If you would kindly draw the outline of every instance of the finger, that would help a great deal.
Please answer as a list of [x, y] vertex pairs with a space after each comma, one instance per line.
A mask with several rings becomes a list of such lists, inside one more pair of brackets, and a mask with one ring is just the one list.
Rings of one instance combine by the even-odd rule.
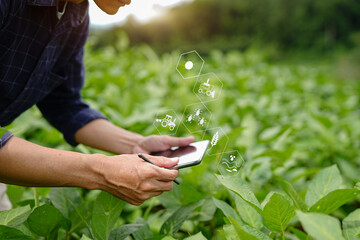
[[161, 192], [168, 191], [172, 190], [173, 186], [173, 182], [171, 181], [167, 181], [165, 182], [154, 179], [150, 181], [148, 181], [142, 184], [141, 189], [144, 192]]
[[156, 178], [157, 180], [166, 182], [170, 182], [174, 180], [178, 177], [179, 173], [179, 170], [175, 169], [170, 170], [162, 168], [159, 168], [158, 172], [159, 172], [158, 176]]
[[164, 168], [169, 168], [175, 166], [179, 161], [179, 159], [177, 158], [168, 158], [160, 156], [156, 156], [146, 155], [146, 157], [159, 167]]
[[194, 142], [194, 137], [192, 136], [184, 138], [179, 138], [167, 136], [164, 136], [164, 140], [166, 144], [170, 145], [172, 147], [180, 146], [178, 147], [186, 146], [193, 142]]

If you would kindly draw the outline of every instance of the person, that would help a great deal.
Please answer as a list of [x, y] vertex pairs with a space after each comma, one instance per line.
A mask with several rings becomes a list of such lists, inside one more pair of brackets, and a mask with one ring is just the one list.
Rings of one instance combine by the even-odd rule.
[[[17, 137], [4, 128], [0, 128], [0, 182], [24, 186], [45, 187], [80, 187], [88, 189], [101, 189], [134, 205], [140, 205], [146, 200], [172, 189], [174, 180], [178, 175], [178, 170], [165, 169], [177, 165], [177, 160], [146, 155], [159, 167], [152, 165], [137, 157], [136, 153], [148, 153], [166, 150], [174, 146], [185, 146], [194, 141], [194, 137], [178, 138], [167, 136], [149, 136], [145, 137], [118, 127], [108, 121], [104, 115], [88, 106], [81, 98], [80, 92], [84, 81], [83, 48], [89, 31], [88, 0], [70, 0], [66, 1], [56, 0], [1, 0], [0, 5], [0, 126], [6, 126], [22, 113], [34, 105], [38, 107], [44, 117], [56, 128], [63, 133], [65, 140], [72, 145], [82, 144], [116, 154], [115, 156], [107, 156], [100, 154], [85, 154], [48, 148], [27, 141]], [[109, 14], [115, 14], [120, 7], [130, 4], [130, 0], [94, 0], [100, 9]], [[1, 185], [0, 193], [4, 193], [4, 185]]]

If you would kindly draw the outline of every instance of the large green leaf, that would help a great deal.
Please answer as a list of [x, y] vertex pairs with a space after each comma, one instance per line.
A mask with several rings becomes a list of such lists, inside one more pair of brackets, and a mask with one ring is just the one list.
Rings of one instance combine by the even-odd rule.
[[308, 188], [306, 195], [305, 202], [310, 206], [314, 205], [316, 202], [328, 194], [328, 193], [337, 189], [341, 186], [342, 182], [342, 178], [338, 169], [336, 165], [333, 165], [322, 170], [316, 175], [309, 185]]
[[47, 204], [45, 204], [33, 210], [28, 219], [27, 222], [31, 230], [35, 233], [40, 236], [49, 236], [52, 231], [59, 226], [60, 223], [63, 218], [62, 214], [59, 210], [52, 206]]
[[304, 201], [299, 195], [296, 191], [291, 183], [282, 178], [278, 177], [277, 176], [277, 180], [280, 184], [282, 188], [294, 202], [294, 206], [298, 209], [302, 211], [307, 211], [308, 209], [308, 207]]
[[83, 234], [80, 240], [92, 240], [92, 239], [88, 237], [84, 234]]
[[256, 229], [260, 229], [263, 227], [261, 215], [252, 207], [239, 196], [237, 194], [233, 193], [231, 194], [235, 200], [236, 208], [242, 220], [246, 223], [252, 227]]
[[339, 220], [333, 217], [319, 213], [304, 213], [300, 211], [295, 211], [302, 225], [305, 230], [310, 236], [316, 240], [344, 240], [341, 229]]
[[202, 233], [203, 232], [200, 232], [192, 236], [186, 238], [183, 240], [206, 240], [208, 239], [204, 237]]
[[360, 240], [360, 209], [357, 209], [349, 214], [343, 221], [343, 227], [344, 235], [347, 240]]
[[74, 205], [79, 205], [81, 202], [80, 194], [79, 193], [76, 189], [72, 188], [52, 188], [49, 193], [49, 197], [53, 205], [67, 218], [69, 218], [71, 214], [74, 210]]
[[183, 223], [189, 216], [193, 210], [200, 206], [203, 202], [204, 201], [200, 201], [200, 202], [190, 204], [180, 208], [173, 213], [164, 223], [161, 228], [160, 233], [163, 234], [173, 234], [177, 232], [180, 228]]
[[[133, 233], [133, 237], [136, 239], [134, 240], [139, 240], [148, 239], [153, 237], [153, 233], [151, 231], [147, 222], [142, 218], [138, 218], [136, 222], [136, 224], [138, 224], [142, 225], [139, 229], [134, 232]], [[160, 239], [162, 238], [158, 238], [156, 239]]]
[[5, 240], [35, 240], [31, 237], [26, 235], [19, 230], [17, 229], [6, 226], [0, 225], [0, 239]]
[[239, 195], [241, 198], [253, 207], [260, 213], [261, 213], [262, 209], [260, 204], [248, 184], [238, 177], [227, 176], [215, 175], [218, 179], [225, 187]]
[[333, 191], [329, 193], [314, 204], [310, 209], [311, 212], [318, 212], [328, 214], [332, 213], [334, 211], [346, 203], [354, 199], [360, 192], [360, 190], [354, 189], [339, 189]]
[[280, 232], [284, 232], [289, 222], [295, 214], [295, 208], [287, 197], [278, 193], [270, 193], [264, 201], [267, 204], [264, 204], [264, 208], [262, 216], [263, 216], [263, 222], [265, 226], [269, 229], [273, 231]]
[[92, 220], [92, 227], [93, 233], [98, 240], [108, 240], [111, 232], [125, 205], [125, 202], [115, 197], [108, 193], [103, 191], [97, 198], [94, 204]]
[[232, 218], [230, 216], [230, 220], [233, 225], [240, 240], [270, 240], [270, 237], [269, 237], [262, 232], [247, 225], [242, 225], [237, 222]]
[[[88, 203], [83, 203], [77, 206], [73, 205], [74, 210], [71, 214], [69, 218], [72, 224], [71, 225], [71, 230], [69, 231], [73, 232], [76, 231], [85, 227], [87, 227], [89, 231], [91, 231], [90, 222], [92, 215], [94, 202], [86, 202]], [[72, 204], [72, 201], [68, 203]]]
[[234, 220], [243, 224], [243, 222], [238, 214], [230, 205], [225, 202], [221, 200], [219, 200], [215, 198], [213, 198], [214, 203], [216, 206], [218, 208], [223, 212], [226, 217], [230, 219], [230, 217], [234, 219]]
[[113, 240], [123, 240], [133, 233], [137, 231], [139, 229], [145, 225], [142, 224], [127, 224], [111, 231], [110, 238], [108, 239]]
[[0, 225], [5, 225], [10, 227], [14, 227], [23, 223], [27, 219], [31, 212], [30, 206], [27, 205], [27, 206], [17, 208], [5, 211], [0, 212]]

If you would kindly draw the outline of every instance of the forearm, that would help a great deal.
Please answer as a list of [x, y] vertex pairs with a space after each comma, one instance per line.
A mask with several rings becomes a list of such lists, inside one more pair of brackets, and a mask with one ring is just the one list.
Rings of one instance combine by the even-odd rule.
[[50, 187], [63, 186], [84, 187], [82, 188], [94, 189], [98, 188], [98, 184], [101, 180], [100, 174], [97, 173], [97, 169], [101, 169], [101, 163], [92, 155], [87, 155], [79, 153], [46, 148], [29, 142], [13, 136], [6, 145], [0, 149], [0, 182], [26, 186], [45, 186]]
[[117, 154], [123, 154], [132, 153], [134, 148], [143, 138], [143, 136], [123, 129], [114, 125], [108, 121], [103, 119], [99, 119], [91, 122], [80, 129], [76, 132], [75, 137], [76, 141], [85, 145], [99, 149]]

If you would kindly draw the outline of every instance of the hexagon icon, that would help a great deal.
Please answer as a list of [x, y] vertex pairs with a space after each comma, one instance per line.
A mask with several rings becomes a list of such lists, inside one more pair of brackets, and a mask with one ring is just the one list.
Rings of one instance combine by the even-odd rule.
[[209, 140], [210, 142], [207, 152], [207, 156], [208, 154], [209, 156], [223, 154], [227, 146], [229, 139], [229, 138], [226, 134], [222, 128], [218, 127], [219, 128], [215, 128], [207, 129], [206, 132], [207, 133], [206, 135], [203, 139]]
[[193, 89], [193, 91], [198, 98], [202, 101], [204, 102], [211, 101], [218, 99], [222, 91], [223, 85], [223, 84], [216, 74], [212, 73], [201, 75], [200, 75], [197, 79]]
[[194, 104], [191, 104], [186, 106], [183, 116], [183, 123], [190, 133], [200, 132], [201, 131], [205, 131], [207, 128], [211, 119], [211, 113], [206, 106], [202, 103], [198, 103]]
[[196, 77], [200, 75], [205, 62], [199, 54], [194, 50], [186, 53], [181, 54], [176, 68], [180, 75], [185, 79]]
[[175, 135], [179, 126], [181, 122], [181, 120], [178, 116], [174, 110], [169, 109], [158, 113], [153, 123], [154, 127], [156, 128], [160, 135]]
[[232, 152], [227, 152], [223, 154], [220, 161], [218, 165], [218, 170], [221, 175], [226, 176], [237, 176], [239, 173], [245, 162], [245, 161], [241, 154], [237, 151], [230, 151]]

